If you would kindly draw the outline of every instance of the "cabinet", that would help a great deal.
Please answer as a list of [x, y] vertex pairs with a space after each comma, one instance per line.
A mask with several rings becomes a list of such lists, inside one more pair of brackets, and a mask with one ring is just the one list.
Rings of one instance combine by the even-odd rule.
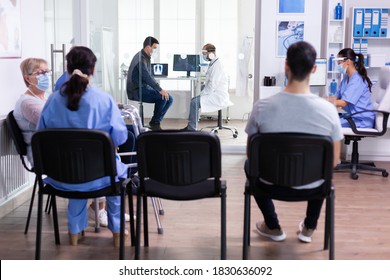
[[[390, 7], [371, 7], [353, 7], [351, 10], [351, 20], [350, 41], [349, 43], [352, 49], [357, 53], [362, 53], [365, 57], [365, 67], [373, 69], [378, 68], [390, 63], [390, 32], [388, 31], [390, 27], [389, 16]], [[374, 72], [372, 69], [368, 72]]]
[[[337, 57], [338, 52], [345, 47], [345, 41], [346, 19], [346, 0], [328, 0], [326, 3], [327, 14], [326, 17], [326, 32], [324, 32], [325, 50], [323, 51], [323, 55], [328, 61], [328, 69], [327, 86], [325, 89], [325, 93], [321, 93], [327, 95], [329, 91], [329, 85], [332, 79], [339, 79], [340, 75], [336, 73], [335, 69], [335, 64], [330, 61], [331, 54], [332, 56]], [[341, 19], [335, 19], [335, 9], [339, 2], [343, 9]]]

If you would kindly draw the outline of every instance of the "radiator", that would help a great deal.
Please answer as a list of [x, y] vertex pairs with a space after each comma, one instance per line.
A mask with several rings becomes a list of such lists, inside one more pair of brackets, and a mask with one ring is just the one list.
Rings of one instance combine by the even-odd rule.
[[5, 122], [5, 117], [0, 120], [0, 205], [2, 204], [14, 196], [20, 191], [28, 186], [29, 186], [29, 180], [28, 171], [26, 171], [22, 164], [13, 142], [7, 129]]

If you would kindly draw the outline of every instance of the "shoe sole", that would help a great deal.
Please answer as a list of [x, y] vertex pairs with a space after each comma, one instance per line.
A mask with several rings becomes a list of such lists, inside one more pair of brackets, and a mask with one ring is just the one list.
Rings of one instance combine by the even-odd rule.
[[272, 240], [278, 242], [283, 241], [286, 239], [286, 235], [284, 232], [282, 235], [278, 236], [276, 236], [261, 232], [256, 226], [256, 230], [259, 235], [266, 237]]

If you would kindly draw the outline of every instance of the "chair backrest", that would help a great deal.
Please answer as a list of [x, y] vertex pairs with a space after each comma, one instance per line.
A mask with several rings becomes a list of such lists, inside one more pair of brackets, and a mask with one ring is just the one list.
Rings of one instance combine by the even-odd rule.
[[[138, 172], [139, 174], [141, 191], [151, 196], [172, 199], [194, 199], [202, 197], [218, 196], [220, 189], [221, 165], [221, 151], [219, 138], [213, 134], [202, 132], [185, 132], [174, 130], [164, 130], [162, 131], [153, 131], [140, 134], [137, 140]], [[202, 184], [206, 181], [210, 181], [209, 188], [202, 188]]]
[[110, 135], [103, 131], [87, 129], [48, 129], [37, 131], [32, 138], [32, 147], [34, 162], [34, 167], [36, 175], [46, 175], [53, 179], [64, 183], [73, 184], [79, 184], [95, 180], [103, 177], [110, 176], [111, 180], [111, 185], [115, 186], [116, 164], [114, 147]]
[[285, 187], [289, 187], [306, 185], [312, 183], [321, 179], [325, 180], [321, 191], [324, 195], [329, 191], [333, 172], [333, 142], [330, 137], [310, 134], [290, 133], [271, 133], [267, 134], [255, 134], [250, 138], [248, 150], [248, 165], [247, 175], [252, 187], [257, 186], [260, 178], [276, 186]]
[[6, 120], [6, 124], [14, 143], [15, 147], [17, 151], [20, 156], [23, 165], [27, 170], [32, 171], [32, 169], [28, 167], [25, 161], [25, 157], [27, 154], [27, 145], [24, 140], [22, 132], [14, 116], [13, 111], [10, 111], [7, 116]]
[[[379, 94], [376, 98], [376, 102], [378, 103], [377, 107], [377, 111], [378, 110], [386, 112], [390, 112], [390, 68], [389, 66], [385, 66], [380, 69], [378, 82], [381, 90], [381, 94]], [[385, 123], [385, 127], [383, 127], [383, 118], [384, 118], [383, 114], [377, 112], [376, 116], [375, 125], [377, 130], [381, 131], [386, 128], [387, 124]]]

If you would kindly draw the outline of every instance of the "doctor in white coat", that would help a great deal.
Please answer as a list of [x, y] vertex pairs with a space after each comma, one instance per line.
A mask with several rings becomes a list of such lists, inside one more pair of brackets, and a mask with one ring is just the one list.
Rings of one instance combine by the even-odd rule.
[[206, 75], [206, 80], [202, 92], [191, 100], [188, 124], [183, 130], [197, 130], [199, 115], [199, 108], [202, 113], [214, 112], [234, 104], [229, 100], [228, 85], [228, 79], [223, 66], [220, 60], [216, 55], [216, 47], [212, 44], [207, 44], [203, 46], [202, 51], [203, 59], [210, 62]]

